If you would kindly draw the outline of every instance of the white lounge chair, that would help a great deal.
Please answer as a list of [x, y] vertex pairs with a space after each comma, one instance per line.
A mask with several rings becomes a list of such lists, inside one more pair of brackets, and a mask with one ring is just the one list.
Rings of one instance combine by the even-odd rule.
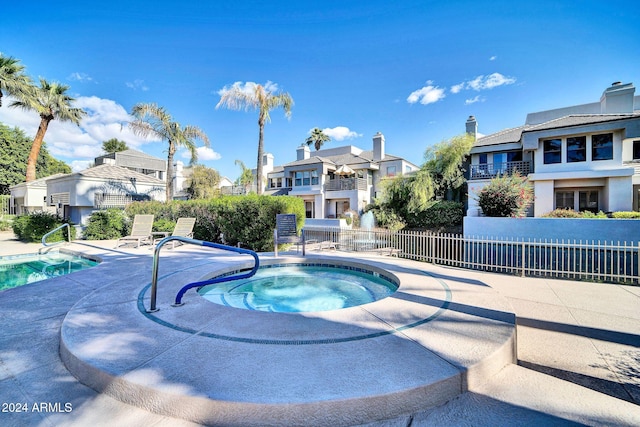
[[122, 243], [135, 242], [137, 247], [144, 243], [152, 243], [152, 231], [154, 219], [154, 215], [135, 215], [133, 222], [131, 233], [130, 235], [122, 237], [117, 241], [116, 248]]
[[[173, 236], [179, 236], [183, 237], [192, 238], [193, 236], [193, 229], [195, 224], [196, 218], [179, 218], [177, 221], [173, 231], [170, 235]], [[154, 240], [154, 244], [156, 244], [160, 241], [167, 236], [163, 236]], [[175, 241], [171, 241], [172, 248], [175, 247], [175, 244], [180, 242], [173, 240]]]

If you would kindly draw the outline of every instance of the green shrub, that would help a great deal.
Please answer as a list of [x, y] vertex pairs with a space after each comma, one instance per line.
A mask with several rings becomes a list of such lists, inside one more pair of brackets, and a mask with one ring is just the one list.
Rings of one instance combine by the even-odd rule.
[[597, 214], [589, 211], [585, 211], [579, 212], [569, 209], [556, 209], [541, 216], [543, 217], [552, 218], [585, 218], [589, 219], [602, 218], [609, 218], [604, 212], [600, 211]]
[[176, 221], [172, 221], [164, 218], [160, 218], [160, 219], [154, 221], [153, 226], [153, 231], [164, 232], [173, 232], [174, 229], [176, 224]]
[[37, 212], [32, 214], [19, 216], [14, 219], [12, 226], [13, 232], [19, 240], [30, 242], [40, 242], [44, 235], [67, 222], [71, 227], [65, 227], [48, 237], [47, 242], [49, 243], [67, 240], [68, 236], [68, 230], [71, 229], [71, 240], [74, 240], [76, 236], [76, 230], [73, 225], [69, 220], [65, 220], [54, 214], [43, 212]]
[[12, 215], [0, 215], [0, 231], [7, 231], [12, 229], [12, 224], [14, 216]]
[[83, 233], [86, 240], [110, 240], [117, 239], [128, 234], [128, 218], [122, 209], [111, 208], [106, 210], [94, 212], [89, 218], [87, 226]]
[[407, 226], [411, 228], [446, 229], [461, 225], [464, 217], [464, 205], [458, 202], [442, 200], [434, 203], [423, 211], [419, 212], [414, 215], [410, 215], [407, 219]]
[[[202, 200], [172, 201], [168, 203], [152, 202], [136, 202], [129, 205], [125, 210], [130, 219], [136, 214], [153, 214], [155, 218], [154, 228], [160, 220], [170, 221], [174, 224], [179, 217], [195, 217], [194, 238], [201, 240], [221, 243], [221, 234], [224, 234], [225, 243], [235, 246], [239, 243], [243, 246], [258, 251], [273, 251], [273, 231], [276, 225], [276, 214], [283, 213], [296, 213], [299, 230], [304, 224], [305, 216], [304, 201], [296, 197], [288, 196], [269, 196], [247, 195], [245, 196], [225, 196], [213, 199]], [[157, 231], [173, 231], [173, 225], [170, 229]]]
[[612, 218], [617, 219], [640, 219], [640, 212], [632, 211], [622, 211], [618, 212], [613, 212], [611, 215]]
[[478, 203], [484, 214], [489, 217], [520, 217], [525, 215], [526, 211], [533, 201], [533, 190], [531, 184], [527, 181], [526, 177], [522, 177], [518, 172], [511, 175], [500, 176], [492, 179], [489, 183], [478, 192]]

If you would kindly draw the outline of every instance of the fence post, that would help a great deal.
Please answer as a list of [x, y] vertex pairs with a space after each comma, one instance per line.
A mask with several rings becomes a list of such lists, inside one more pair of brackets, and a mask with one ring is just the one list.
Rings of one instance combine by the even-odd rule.
[[525, 242], [523, 238], [522, 243], [521, 249], [522, 253], [522, 261], [521, 259], [522, 265], [522, 270], [521, 277], [525, 277]]

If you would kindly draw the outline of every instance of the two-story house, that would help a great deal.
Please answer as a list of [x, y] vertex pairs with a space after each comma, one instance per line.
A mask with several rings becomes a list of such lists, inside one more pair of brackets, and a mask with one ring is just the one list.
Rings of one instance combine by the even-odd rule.
[[297, 157], [295, 161], [279, 166], [273, 166], [273, 156], [269, 154], [265, 155], [265, 171], [267, 178], [267, 186], [265, 194], [286, 194], [302, 198], [305, 202], [306, 218], [337, 218], [349, 210], [360, 211], [368, 204], [372, 202], [378, 190], [380, 179], [384, 177], [390, 177], [417, 171], [419, 167], [405, 159], [385, 153], [385, 136], [378, 132], [373, 138], [373, 150], [364, 150], [352, 145], [318, 150], [312, 153], [308, 146], [304, 144], [297, 148]]
[[[468, 187], [469, 191], [468, 216], [478, 216], [480, 212], [475, 194], [494, 177], [500, 174], [508, 174], [518, 171], [534, 185], [535, 202], [531, 213], [537, 217], [559, 208], [580, 211], [604, 212], [639, 210], [640, 180], [640, 96], [635, 96], [635, 86], [616, 82], [604, 91], [599, 102], [572, 106], [528, 114], [524, 125], [477, 138], [471, 152]], [[477, 136], [477, 122], [472, 115], [466, 122], [466, 132]]]

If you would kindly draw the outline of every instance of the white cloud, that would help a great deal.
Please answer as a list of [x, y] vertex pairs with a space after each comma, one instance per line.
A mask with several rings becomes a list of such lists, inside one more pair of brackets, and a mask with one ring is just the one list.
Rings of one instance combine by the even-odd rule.
[[138, 79], [137, 79], [132, 82], [125, 82], [125, 85], [129, 88], [135, 90], [139, 90], [146, 91], [150, 90], [148, 86], [144, 84], [144, 80]]
[[88, 75], [84, 73], [75, 72], [68, 76], [68, 80], [83, 82], [94, 82], [93, 78]]
[[203, 146], [199, 147], [197, 147], [198, 159], [203, 161], [214, 160], [219, 160], [222, 156], [209, 147]]
[[418, 102], [425, 105], [437, 102], [445, 97], [445, 89], [434, 86], [432, 81], [427, 81], [427, 85], [411, 93], [407, 98], [407, 102], [411, 104]]
[[73, 173], [78, 172], [86, 169], [90, 167], [93, 163], [93, 161], [89, 160], [75, 160], [71, 162], [70, 166], [72, 170]]
[[478, 95], [473, 98], [465, 100], [465, 105], [468, 105], [473, 104], [477, 102], [482, 102], [485, 100], [481, 98], [480, 95]]
[[353, 139], [358, 137], [362, 137], [362, 134], [358, 134], [357, 132], [351, 130], [347, 127], [342, 126], [338, 126], [333, 128], [325, 128], [321, 131], [335, 141], [342, 141], [348, 139]]
[[455, 85], [450, 88], [450, 92], [456, 94], [463, 90], [465, 86], [465, 84], [464, 82], [457, 85]]
[[[74, 106], [84, 109], [87, 113], [78, 126], [68, 122], [61, 122], [55, 119], [50, 122], [45, 138], [48, 151], [56, 158], [69, 159], [72, 165], [77, 164], [85, 164], [102, 154], [102, 142], [109, 139], [114, 138], [125, 141], [130, 148], [137, 148], [154, 140], [141, 138], [133, 134], [125, 124], [132, 119], [123, 107], [112, 100], [94, 97], [79, 97], [75, 102]], [[12, 126], [16, 126], [22, 129], [29, 138], [34, 137], [40, 122], [40, 118], [36, 113], [3, 106], [0, 110], [0, 122]], [[6, 99], [6, 105], [10, 105], [10, 99]]]
[[486, 76], [482, 75], [477, 76], [475, 79], [471, 80], [466, 83], [466, 88], [476, 90], [476, 91], [492, 89], [492, 88], [504, 85], [509, 85], [515, 83], [516, 79], [512, 77], [507, 77], [499, 73], [494, 73]]
[[498, 56], [494, 55], [490, 57], [489, 60], [490, 61], [494, 61], [498, 58], [496, 57]]

